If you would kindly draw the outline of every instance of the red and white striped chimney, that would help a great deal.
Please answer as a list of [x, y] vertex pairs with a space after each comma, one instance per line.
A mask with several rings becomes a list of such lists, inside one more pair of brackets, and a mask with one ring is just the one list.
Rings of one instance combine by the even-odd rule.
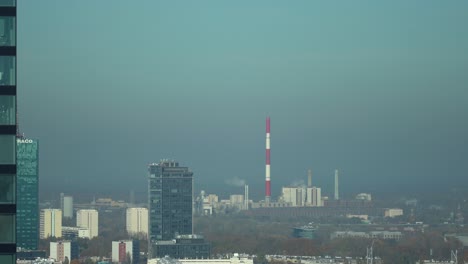
[[267, 117], [266, 122], [266, 167], [265, 176], [266, 178], [265, 201], [269, 203], [271, 198], [271, 192], [270, 173], [270, 117]]

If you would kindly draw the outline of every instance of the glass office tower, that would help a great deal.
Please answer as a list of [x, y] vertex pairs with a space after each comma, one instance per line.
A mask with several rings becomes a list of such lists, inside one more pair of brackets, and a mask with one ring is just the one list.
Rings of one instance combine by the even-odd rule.
[[16, 1], [12, 0], [0, 0], [0, 263], [5, 264], [16, 263], [16, 222], [16, 174], [17, 170], [16, 165], [16, 96], [17, 92], [16, 85]]
[[193, 174], [187, 167], [179, 167], [179, 163], [175, 161], [162, 160], [158, 163], [150, 164], [148, 169], [149, 171], [149, 237], [150, 241], [170, 240], [174, 239], [176, 235], [181, 235], [192, 234], [192, 196]]
[[17, 234], [17, 247], [26, 250], [37, 250], [38, 245], [39, 229], [38, 185], [39, 181], [38, 174], [38, 159], [39, 155], [38, 150], [38, 140], [28, 139], [19, 136], [17, 139], [17, 209], [17, 220], [16, 224]]

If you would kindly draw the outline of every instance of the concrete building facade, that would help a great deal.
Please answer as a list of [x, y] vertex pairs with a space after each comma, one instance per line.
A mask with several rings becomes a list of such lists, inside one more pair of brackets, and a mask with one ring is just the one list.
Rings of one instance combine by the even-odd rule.
[[77, 227], [85, 228], [89, 229], [89, 238], [91, 239], [98, 236], [99, 232], [98, 225], [98, 211], [93, 209], [83, 209], [77, 211], [76, 224]]
[[126, 229], [128, 233], [128, 234], [133, 235], [141, 234], [147, 236], [148, 234], [148, 209], [146, 208], [127, 208], [126, 213]]
[[40, 237], [41, 239], [45, 239], [49, 237], [54, 237], [58, 238], [62, 237], [62, 211], [59, 209], [43, 209], [41, 210], [40, 219]]
[[57, 261], [61, 261], [62, 264], [65, 260], [67, 258], [70, 264], [71, 261], [79, 258], [79, 253], [78, 246], [76, 242], [68, 241], [59, 241], [55, 242], [50, 242], [50, 254], [49, 256]]
[[402, 216], [403, 214], [403, 209], [395, 208], [389, 208], [391, 209], [386, 209], [384, 213], [384, 217], [390, 217], [392, 218], [398, 216]]
[[139, 263], [139, 254], [140, 256], [139, 241], [137, 240], [124, 240], [120, 241], [113, 241], [112, 244], [112, 262], [115, 263]]
[[323, 205], [321, 194], [321, 188], [315, 187], [283, 187], [282, 192], [281, 201], [289, 204], [294, 207], [309, 206], [319, 207]]
[[76, 227], [62, 226], [62, 235], [63, 239], [70, 240], [74, 240], [77, 238], [85, 238], [90, 239], [90, 233], [88, 228], [78, 227]]

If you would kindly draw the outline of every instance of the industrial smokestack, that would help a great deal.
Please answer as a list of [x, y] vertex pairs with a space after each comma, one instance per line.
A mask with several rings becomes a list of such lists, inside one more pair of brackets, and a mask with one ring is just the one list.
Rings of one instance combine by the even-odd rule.
[[245, 185], [244, 201], [244, 210], [248, 210], [249, 208], [249, 186], [247, 185]]
[[335, 200], [339, 200], [339, 185], [338, 174], [339, 176], [338, 170], [335, 170], [335, 187], [334, 198]]
[[312, 187], [312, 171], [310, 168], [308, 171], [308, 187]]
[[266, 122], [266, 169], [265, 174], [266, 178], [265, 193], [265, 202], [269, 203], [271, 198], [271, 192], [270, 173], [270, 117], [267, 117]]

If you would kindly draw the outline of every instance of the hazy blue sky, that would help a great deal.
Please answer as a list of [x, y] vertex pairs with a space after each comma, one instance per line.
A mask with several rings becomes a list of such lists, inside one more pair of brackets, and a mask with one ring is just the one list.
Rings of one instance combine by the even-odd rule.
[[146, 191], [146, 165], [162, 158], [173, 158], [194, 170], [197, 188], [213, 192], [219, 189], [242, 192], [240, 188], [228, 188], [224, 181], [237, 177], [248, 181], [254, 198], [264, 195], [265, 117], [271, 115], [272, 133], [272, 183], [274, 196], [279, 195], [281, 186], [306, 178], [306, 169], [313, 168], [315, 183], [324, 188], [323, 192], [330, 195], [334, 168], [341, 169], [341, 191], [348, 194], [364, 191], [408, 189], [414, 187], [419, 191], [429, 186], [468, 186], [468, 1], [218, 1], [116, 1], [31, 1], [18, 2], [18, 74], [20, 125], [26, 136], [40, 140], [40, 174], [42, 190], [65, 191], [71, 186], [90, 191], [127, 190]]

